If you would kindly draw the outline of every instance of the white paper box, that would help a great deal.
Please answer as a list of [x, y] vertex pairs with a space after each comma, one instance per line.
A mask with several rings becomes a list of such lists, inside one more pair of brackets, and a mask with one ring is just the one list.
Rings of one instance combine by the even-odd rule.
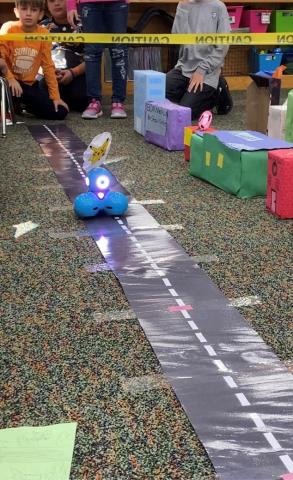
[[287, 109], [287, 105], [286, 103], [282, 105], [274, 105], [269, 107], [268, 130], [268, 136], [275, 138], [285, 140], [285, 128]]

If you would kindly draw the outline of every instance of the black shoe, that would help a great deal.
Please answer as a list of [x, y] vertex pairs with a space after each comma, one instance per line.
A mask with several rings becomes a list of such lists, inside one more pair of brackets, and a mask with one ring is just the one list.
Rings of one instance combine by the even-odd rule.
[[219, 82], [217, 91], [218, 95], [217, 102], [215, 107], [218, 115], [225, 115], [229, 113], [232, 109], [233, 107], [233, 101], [227, 82], [223, 76], [219, 76]]

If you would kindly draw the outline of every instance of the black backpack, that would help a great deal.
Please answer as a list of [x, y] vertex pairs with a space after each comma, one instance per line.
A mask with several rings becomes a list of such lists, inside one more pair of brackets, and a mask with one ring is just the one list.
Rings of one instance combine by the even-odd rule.
[[227, 82], [223, 76], [220, 76], [217, 91], [217, 99], [215, 107], [218, 115], [225, 115], [229, 113], [232, 109], [233, 105], [233, 101], [232, 98]]

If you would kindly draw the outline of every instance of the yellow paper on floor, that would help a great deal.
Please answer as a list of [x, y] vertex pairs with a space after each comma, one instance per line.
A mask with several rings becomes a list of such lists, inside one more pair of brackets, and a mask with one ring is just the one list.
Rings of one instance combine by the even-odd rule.
[[7, 480], [69, 480], [77, 423], [65, 423], [54, 425], [38, 427], [23, 427], [11, 428], [0, 430], [0, 479]]

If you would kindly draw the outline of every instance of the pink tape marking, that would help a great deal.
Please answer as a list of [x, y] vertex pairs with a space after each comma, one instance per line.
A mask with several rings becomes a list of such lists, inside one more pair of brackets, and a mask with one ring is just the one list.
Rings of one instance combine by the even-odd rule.
[[289, 474], [285, 474], [280, 477], [280, 480], [293, 480], [293, 473], [287, 473]]
[[170, 312], [174, 312], [188, 310], [193, 310], [193, 307], [190, 305], [186, 305], [182, 306], [176, 305], [175, 307], [175, 305], [168, 308], [168, 309]]

